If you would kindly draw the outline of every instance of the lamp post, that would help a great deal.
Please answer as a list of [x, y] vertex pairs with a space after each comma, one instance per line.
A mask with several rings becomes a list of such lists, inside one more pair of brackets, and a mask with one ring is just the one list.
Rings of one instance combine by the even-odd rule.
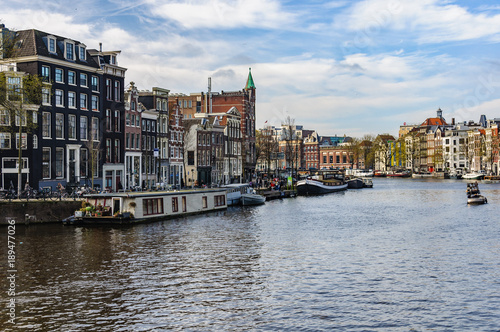
[[194, 169], [191, 169], [191, 178], [192, 188], [194, 188]]

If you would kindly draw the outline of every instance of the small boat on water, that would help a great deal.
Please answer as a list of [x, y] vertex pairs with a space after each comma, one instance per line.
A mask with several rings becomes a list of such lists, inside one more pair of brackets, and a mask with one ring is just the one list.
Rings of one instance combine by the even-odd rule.
[[227, 192], [227, 205], [230, 206], [239, 205], [241, 202], [241, 198], [242, 194], [247, 193], [248, 187], [249, 189], [249, 184], [247, 183], [237, 183], [235, 184], [230, 184], [221, 186], [221, 188], [225, 189]]
[[386, 175], [387, 175], [385, 171], [381, 171], [379, 170], [374, 172], [374, 177], [386, 177]]
[[392, 171], [394, 172], [389, 172], [385, 175], [388, 177], [399, 177], [403, 178], [410, 177], [411, 175], [409, 171]]
[[266, 200], [265, 196], [254, 193], [246, 193], [241, 195], [241, 205], [245, 206], [258, 205], [264, 204]]
[[348, 185], [348, 189], [359, 189], [364, 188], [364, 182], [362, 178], [359, 177], [356, 177], [352, 178], [346, 179], [346, 181]]
[[344, 171], [340, 170], [319, 170], [312, 175], [304, 179], [297, 182], [297, 195], [318, 195], [331, 193], [346, 190], [348, 185], [345, 181]]
[[479, 180], [483, 179], [485, 175], [482, 173], [477, 172], [473, 172], [471, 173], [467, 173], [463, 175], [462, 174], [462, 179], [469, 180]]
[[364, 178], [362, 179], [363, 181], [363, 187], [366, 188], [373, 188], [373, 183], [372, 179], [368, 178]]
[[490, 176], [485, 176], [483, 180], [484, 183], [499, 183], [500, 181], [500, 176], [496, 175], [488, 175]]
[[354, 176], [359, 177], [372, 177], [374, 176], [374, 172], [371, 170], [355, 170], [354, 172]]
[[487, 201], [486, 197], [482, 196], [478, 187], [478, 182], [473, 182], [475, 183], [468, 183], [467, 186], [467, 192], [466, 190], [468, 200], [467, 201], [468, 204], [483, 204], [487, 203]]

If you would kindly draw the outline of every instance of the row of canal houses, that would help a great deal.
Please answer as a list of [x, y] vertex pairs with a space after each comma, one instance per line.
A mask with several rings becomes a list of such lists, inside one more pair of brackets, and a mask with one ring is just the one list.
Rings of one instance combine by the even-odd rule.
[[[315, 130], [305, 130], [303, 126], [282, 124], [281, 127], [268, 126], [259, 130], [264, 151], [257, 165], [258, 171], [281, 171], [337, 168], [354, 169], [370, 169], [385, 171], [407, 170], [413, 173], [464, 173], [482, 171], [488, 174], [498, 175], [500, 168], [500, 142], [498, 132], [500, 118], [489, 120], [483, 114], [477, 123], [473, 121], [457, 122], [453, 118], [449, 124], [444, 118], [442, 109], [437, 109], [435, 117], [431, 117], [419, 124], [401, 126], [398, 139], [389, 134], [380, 134], [372, 140], [358, 140], [345, 136], [320, 136]], [[266, 149], [267, 142], [275, 142], [273, 147]]]
[[[17, 83], [20, 91], [25, 74], [39, 75], [44, 81], [41, 105], [24, 105], [30, 115], [21, 121], [0, 106], [0, 188], [7, 188], [12, 184], [17, 188], [18, 178], [18, 148], [21, 143], [22, 163], [22, 184], [28, 182], [33, 188], [48, 187], [54, 189], [60, 183], [65, 186], [91, 185], [116, 191], [121, 189], [188, 186], [198, 184], [223, 184], [250, 179], [255, 169], [256, 158], [255, 145], [255, 85], [250, 71], [244, 90], [218, 93], [211, 91], [188, 95], [170, 93], [170, 89], [154, 87], [150, 90], [139, 89], [134, 82], [127, 83], [125, 76], [127, 69], [117, 64], [121, 51], [104, 51], [101, 43], [98, 49], [89, 49], [83, 42], [33, 29], [13, 32], [0, 24], [0, 40], [15, 39], [16, 57], [6, 58], [0, 45], [0, 72], [8, 83]], [[36, 124], [28, 131], [30, 123]]]

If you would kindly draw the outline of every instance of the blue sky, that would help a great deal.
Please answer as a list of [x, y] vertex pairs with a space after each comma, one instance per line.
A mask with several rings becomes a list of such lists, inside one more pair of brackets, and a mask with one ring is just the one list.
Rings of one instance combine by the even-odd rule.
[[402, 0], [330, 1], [315, 0], [306, 2], [269, 0], [235, 1], [212, 0], [206, 1], [130, 0], [92, 1], [47, 1], [1, 0], [0, 22], [13, 29], [37, 29], [81, 41], [89, 48], [97, 48], [102, 41], [104, 50], [122, 50], [118, 64], [128, 68], [126, 82], [134, 81], [140, 89], [150, 89], [154, 86], [170, 89], [173, 94], [207, 91], [208, 76], [212, 78], [212, 91], [232, 91], [243, 89], [250, 66], [257, 90], [257, 127], [265, 123], [279, 125], [288, 115], [307, 129], [315, 129], [322, 135], [344, 135], [360, 137], [366, 134], [397, 133], [400, 125], [422, 122], [441, 108], [446, 119], [459, 121], [478, 120], [482, 113], [489, 118], [500, 117], [500, 4], [496, 1]]

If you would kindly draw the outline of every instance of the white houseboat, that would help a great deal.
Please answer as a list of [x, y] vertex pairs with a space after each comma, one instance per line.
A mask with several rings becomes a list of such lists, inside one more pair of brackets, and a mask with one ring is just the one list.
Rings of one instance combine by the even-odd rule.
[[226, 190], [221, 188], [208, 189], [171, 191], [137, 192], [110, 193], [85, 195], [87, 206], [76, 212], [74, 216], [65, 220], [66, 223], [87, 224], [117, 224], [143, 222], [145, 221], [163, 219], [226, 209], [227, 205]]

